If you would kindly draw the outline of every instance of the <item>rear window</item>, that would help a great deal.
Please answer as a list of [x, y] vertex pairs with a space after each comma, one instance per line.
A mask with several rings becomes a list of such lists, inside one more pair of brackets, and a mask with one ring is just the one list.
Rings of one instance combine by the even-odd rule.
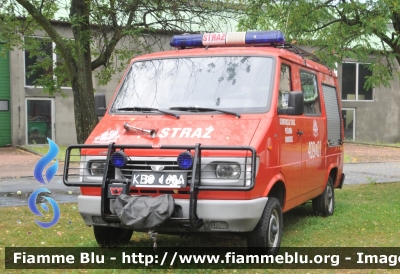
[[318, 89], [317, 78], [316, 74], [309, 72], [305, 71], [301, 71], [300, 73], [301, 83], [302, 90], [304, 94], [304, 113], [307, 115], [320, 115], [321, 113], [320, 106], [320, 102]]

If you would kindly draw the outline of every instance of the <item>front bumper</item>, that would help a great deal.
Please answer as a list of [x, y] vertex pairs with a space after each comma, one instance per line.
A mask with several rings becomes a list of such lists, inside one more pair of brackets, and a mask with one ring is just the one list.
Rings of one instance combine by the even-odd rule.
[[[212, 191], [220, 190], [233, 191], [249, 191], [254, 188], [255, 184], [256, 170], [256, 152], [254, 148], [250, 146], [203, 146], [197, 144], [194, 146], [161, 146], [156, 148], [158, 150], [172, 150], [176, 153], [184, 151], [194, 152], [192, 166], [185, 172], [190, 172], [191, 176], [190, 182], [188, 182], [190, 188], [189, 193], [190, 198], [180, 205], [187, 214], [179, 218], [170, 218], [168, 221], [168, 226], [174, 228], [183, 228], [187, 230], [197, 230], [201, 227], [204, 229], [209, 227], [213, 228], [222, 229], [226, 231], [250, 231], [249, 228], [254, 228], [262, 212], [256, 216], [249, 218], [245, 217], [255, 211], [249, 206], [244, 207], [250, 212], [244, 212], [241, 217], [235, 217], [237, 210], [243, 210], [240, 205], [233, 205], [237, 200], [229, 202], [223, 200], [219, 200], [217, 205], [210, 202], [205, 203], [203, 211], [204, 214], [212, 214], [218, 208], [217, 220], [210, 219], [207, 215], [204, 215], [208, 222], [198, 217], [198, 193], [205, 190]], [[97, 221], [84, 220], [88, 223], [95, 222], [101, 223], [103, 221], [108, 224], [121, 222], [112, 209], [113, 198], [114, 194], [109, 195], [112, 185], [117, 186], [119, 196], [121, 193], [130, 195], [131, 190], [137, 188], [133, 178], [117, 178], [117, 168], [111, 164], [111, 157], [116, 151], [131, 150], [149, 150], [156, 149], [150, 145], [118, 145], [111, 143], [108, 145], [77, 145], [68, 147], [66, 153], [66, 157], [63, 180], [65, 185], [70, 186], [101, 186], [100, 211], [95, 210], [94, 214], [100, 213], [101, 218], [96, 218], [100, 215], [82, 215], [86, 218], [91, 218]], [[221, 184], [217, 185], [207, 183], [207, 179], [202, 176], [204, 166], [201, 165], [202, 153], [207, 152], [208, 154], [219, 150], [219, 154], [226, 156], [235, 155], [240, 155], [241, 158], [250, 159], [249, 163], [243, 161], [243, 175], [241, 175], [242, 184], [236, 183], [232, 185]], [[107, 149], [107, 153], [102, 182], [85, 182], [84, 180], [76, 182], [70, 182], [70, 171], [74, 169], [70, 167], [71, 160], [70, 155], [72, 149]], [[245, 224], [237, 225], [235, 219], [240, 222], [252, 220], [250, 224]], [[226, 219], [231, 223], [233, 228], [229, 226], [229, 222], [221, 221]], [[227, 218], [226, 215], [225, 211], [231, 212]], [[220, 205], [224, 204], [222, 211]]]
[[[203, 220], [202, 226], [191, 229], [191, 232], [247, 232], [252, 231], [260, 219], [268, 199], [267, 197], [248, 200], [197, 200], [197, 216]], [[86, 224], [87, 225], [99, 225], [119, 227], [124, 227], [119, 223], [107, 223], [102, 220], [101, 215], [101, 197], [97, 196], [92, 196], [80, 195], [78, 198], [78, 209]], [[189, 199], [175, 199], [175, 205], [181, 206], [182, 210], [183, 218], [189, 218]], [[186, 231], [186, 227], [172, 227], [162, 225], [153, 229], [158, 232], [173, 232]]]

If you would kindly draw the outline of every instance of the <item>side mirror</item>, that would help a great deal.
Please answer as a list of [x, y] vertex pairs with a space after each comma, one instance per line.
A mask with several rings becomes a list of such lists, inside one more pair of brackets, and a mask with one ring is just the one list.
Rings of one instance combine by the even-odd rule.
[[304, 96], [303, 92], [299, 91], [291, 91], [289, 94], [288, 103], [288, 107], [286, 108], [282, 108], [278, 109], [278, 114], [293, 115], [302, 115], [304, 112]]
[[105, 94], [99, 93], [98, 95], [96, 92], [95, 97], [95, 115], [99, 117], [100, 116], [104, 116], [104, 115], [106, 111], [106, 105]]

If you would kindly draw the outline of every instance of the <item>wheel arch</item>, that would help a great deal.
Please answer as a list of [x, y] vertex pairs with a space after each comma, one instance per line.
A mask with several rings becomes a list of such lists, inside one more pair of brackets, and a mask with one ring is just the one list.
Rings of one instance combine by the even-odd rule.
[[263, 197], [273, 197], [277, 198], [281, 205], [282, 210], [283, 209], [285, 204], [286, 194], [286, 189], [283, 176], [280, 174], [272, 178], [272, 179], [265, 190], [263, 194]]
[[333, 181], [333, 185], [334, 189], [336, 187], [335, 185], [337, 181], [338, 171], [338, 167], [336, 165], [332, 164], [331, 164], [328, 169], [326, 174], [325, 179], [324, 190], [328, 181], [328, 178], [331, 177]]

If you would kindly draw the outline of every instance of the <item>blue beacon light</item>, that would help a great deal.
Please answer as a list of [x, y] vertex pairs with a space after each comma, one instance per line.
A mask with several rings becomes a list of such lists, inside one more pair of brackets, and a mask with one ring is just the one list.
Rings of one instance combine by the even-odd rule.
[[190, 152], [186, 151], [187, 152], [182, 152], [182, 153], [178, 155], [177, 162], [178, 162], [178, 166], [183, 169], [188, 169], [192, 167], [193, 161], [193, 157]]
[[124, 152], [120, 151], [113, 153], [111, 157], [111, 161], [114, 166], [118, 168], [121, 168], [125, 166], [127, 162], [127, 157]]

